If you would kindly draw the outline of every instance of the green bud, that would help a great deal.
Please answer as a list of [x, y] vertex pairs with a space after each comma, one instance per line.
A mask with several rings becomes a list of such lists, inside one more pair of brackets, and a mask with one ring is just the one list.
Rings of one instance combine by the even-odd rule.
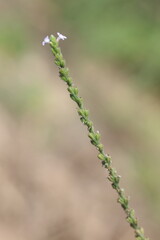
[[89, 131], [92, 130], [93, 124], [90, 120], [89, 122], [88, 120], [87, 125]]
[[93, 133], [89, 133], [88, 135], [90, 139], [95, 140], [95, 134]]
[[72, 86], [72, 80], [69, 76], [67, 79], [67, 82], [68, 86]]
[[68, 76], [69, 72], [68, 68], [62, 68], [59, 70], [60, 76], [60, 77], [63, 76]]
[[50, 38], [51, 43], [57, 46], [58, 46], [58, 44], [55, 36], [53, 35], [51, 35]]
[[88, 112], [89, 114], [88, 110], [84, 109], [79, 109], [78, 112], [79, 115], [84, 117], [85, 118], [89, 117], [88, 116]]
[[68, 87], [67, 89], [71, 94], [72, 92], [73, 87]]
[[96, 134], [95, 132], [95, 140], [98, 142], [100, 139], [100, 135], [98, 131]]
[[120, 203], [124, 210], [126, 210], [128, 207], [128, 199], [124, 196], [118, 198], [118, 202]]
[[103, 150], [103, 145], [102, 144], [98, 144], [97, 147], [97, 148], [101, 153]]
[[76, 95], [78, 95], [78, 88], [74, 87], [73, 87], [73, 93]]
[[76, 97], [76, 101], [77, 105], [81, 108], [82, 106], [82, 101], [80, 97]]
[[103, 161], [106, 161], [106, 156], [104, 154], [100, 153], [99, 155], [98, 153], [98, 158]]
[[78, 94], [78, 89], [74, 87], [68, 87], [68, 90], [71, 94], [76, 95]]

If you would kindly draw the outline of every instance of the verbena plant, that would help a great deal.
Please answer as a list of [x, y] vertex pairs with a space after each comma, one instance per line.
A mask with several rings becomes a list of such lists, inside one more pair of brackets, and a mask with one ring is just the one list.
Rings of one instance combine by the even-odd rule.
[[50, 44], [51, 50], [55, 58], [55, 63], [57, 66], [59, 70], [59, 75], [62, 80], [67, 84], [67, 89], [70, 95], [70, 97], [77, 105], [78, 106], [77, 111], [80, 117], [81, 122], [87, 127], [88, 132], [88, 136], [90, 139], [91, 144], [95, 146], [98, 152], [98, 158], [99, 158], [101, 162], [103, 167], [108, 171], [108, 179], [111, 183], [112, 187], [116, 191], [118, 195], [118, 199], [117, 200], [120, 204], [124, 211], [126, 215], [126, 219], [130, 226], [130, 227], [134, 229], [135, 237], [138, 240], [148, 240], [150, 239], [145, 237], [143, 228], [139, 226], [135, 213], [134, 209], [130, 208], [129, 205], [129, 200], [127, 196], [125, 195], [123, 187], [122, 189], [119, 184], [121, 176], [117, 174], [117, 172], [112, 166], [112, 162], [111, 157], [107, 154], [104, 153], [104, 148], [100, 140], [100, 135], [99, 131], [95, 131], [94, 128], [93, 123], [89, 118], [89, 111], [84, 107], [82, 98], [78, 96], [78, 90], [79, 89], [74, 86], [73, 81], [69, 74], [69, 70], [66, 66], [66, 64], [60, 49], [59, 44], [58, 44], [60, 39], [63, 40], [67, 38], [58, 32], [58, 36], [56, 39], [56, 37], [52, 35], [49, 37], [47, 36], [42, 43], [42, 45], [45, 45], [46, 43]]

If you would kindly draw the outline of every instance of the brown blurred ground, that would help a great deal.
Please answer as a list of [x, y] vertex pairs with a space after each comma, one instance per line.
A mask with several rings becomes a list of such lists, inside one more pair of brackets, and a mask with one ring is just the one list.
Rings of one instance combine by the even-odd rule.
[[[14, 22], [18, 12], [24, 21], [24, 29], [28, 45], [18, 56], [14, 53], [10, 54], [5, 47], [1, 48], [0, 65], [1, 65], [0, 108], [0, 181], [1, 185], [0, 194], [0, 239], [11, 240], [37, 240], [98, 239], [123, 240], [134, 239], [133, 231], [129, 228], [122, 210], [115, 201], [117, 197], [106, 179], [107, 176], [96, 157], [97, 153], [90, 144], [84, 127], [80, 122], [76, 112], [76, 106], [70, 100], [64, 83], [60, 81], [48, 46], [42, 47], [41, 42], [48, 32], [56, 33], [59, 21], [64, 26], [62, 30], [65, 31], [65, 26], [55, 2], [55, 16], [50, 15], [49, 9], [50, 1], [47, 6], [43, 1], [22, 1], [8, 2], [2, 0], [1, 5], [2, 18], [4, 22], [8, 19], [13, 17]], [[83, 47], [79, 41], [80, 47], [76, 49], [76, 43], [72, 44], [72, 30], [67, 26], [68, 40], [60, 43], [76, 84], [80, 90], [80, 95], [85, 99], [86, 107], [90, 109], [90, 115], [95, 124], [95, 128], [99, 130], [106, 150], [113, 158], [113, 164], [122, 178], [121, 184], [131, 198], [131, 206], [135, 208], [140, 223], [145, 229], [146, 235], [158, 240], [160, 219], [159, 218], [160, 207], [159, 175], [160, 134], [159, 127], [160, 113], [158, 99], [140, 90], [127, 81], [129, 76], [107, 62], [101, 64], [80, 52]], [[51, 27], [51, 19], [55, 26]]]

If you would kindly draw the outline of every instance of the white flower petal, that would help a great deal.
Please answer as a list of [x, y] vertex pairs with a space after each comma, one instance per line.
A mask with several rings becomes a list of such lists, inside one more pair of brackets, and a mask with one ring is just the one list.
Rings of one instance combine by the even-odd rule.
[[50, 38], [47, 36], [46, 36], [43, 41], [42, 44], [43, 46], [48, 43], [50, 43]]
[[67, 37], [58, 32], [57, 31], [58, 38], [57, 36], [57, 41], [62, 40], [68, 39], [67, 38]]

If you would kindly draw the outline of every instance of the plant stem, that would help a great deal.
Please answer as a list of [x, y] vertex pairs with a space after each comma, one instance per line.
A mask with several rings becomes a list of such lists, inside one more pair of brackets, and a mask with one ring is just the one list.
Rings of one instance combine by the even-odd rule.
[[95, 146], [98, 151], [98, 157], [101, 161], [102, 165], [108, 172], [108, 179], [111, 183], [112, 187], [116, 191], [118, 195], [118, 199], [117, 200], [120, 204], [126, 214], [126, 219], [127, 221], [134, 230], [136, 239], [139, 240], [150, 240], [144, 236], [144, 232], [143, 228], [140, 227], [135, 216], [135, 212], [134, 209], [130, 208], [129, 205], [129, 200], [126, 196], [123, 188], [120, 188], [119, 184], [120, 180], [120, 176], [118, 175], [116, 170], [112, 167], [111, 162], [112, 164], [111, 158], [109, 155], [104, 153], [104, 148], [101, 142], [100, 141], [100, 136], [99, 132], [94, 130], [93, 124], [91, 120], [90, 122], [89, 116], [89, 112], [88, 110], [84, 108], [82, 99], [78, 94], [78, 88], [74, 87], [74, 85], [72, 79], [69, 74], [69, 70], [66, 66], [66, 64], [60, 49], [58, 45], [58, 41], [56, 39], [53, 35], [51, 35], [50, 40], [50, 44], [52, 52], [55, 58], [55, 63], [57, 66], [59, 70], [59, 75], [62, 80], [67, 84], [67, 89], [70, 95], [70, 97], [78, 106], [77, 111], [80, 117], [81, 122], [87, 127], [88, 131], [88, 136], [90, 139], [91, 144]]

